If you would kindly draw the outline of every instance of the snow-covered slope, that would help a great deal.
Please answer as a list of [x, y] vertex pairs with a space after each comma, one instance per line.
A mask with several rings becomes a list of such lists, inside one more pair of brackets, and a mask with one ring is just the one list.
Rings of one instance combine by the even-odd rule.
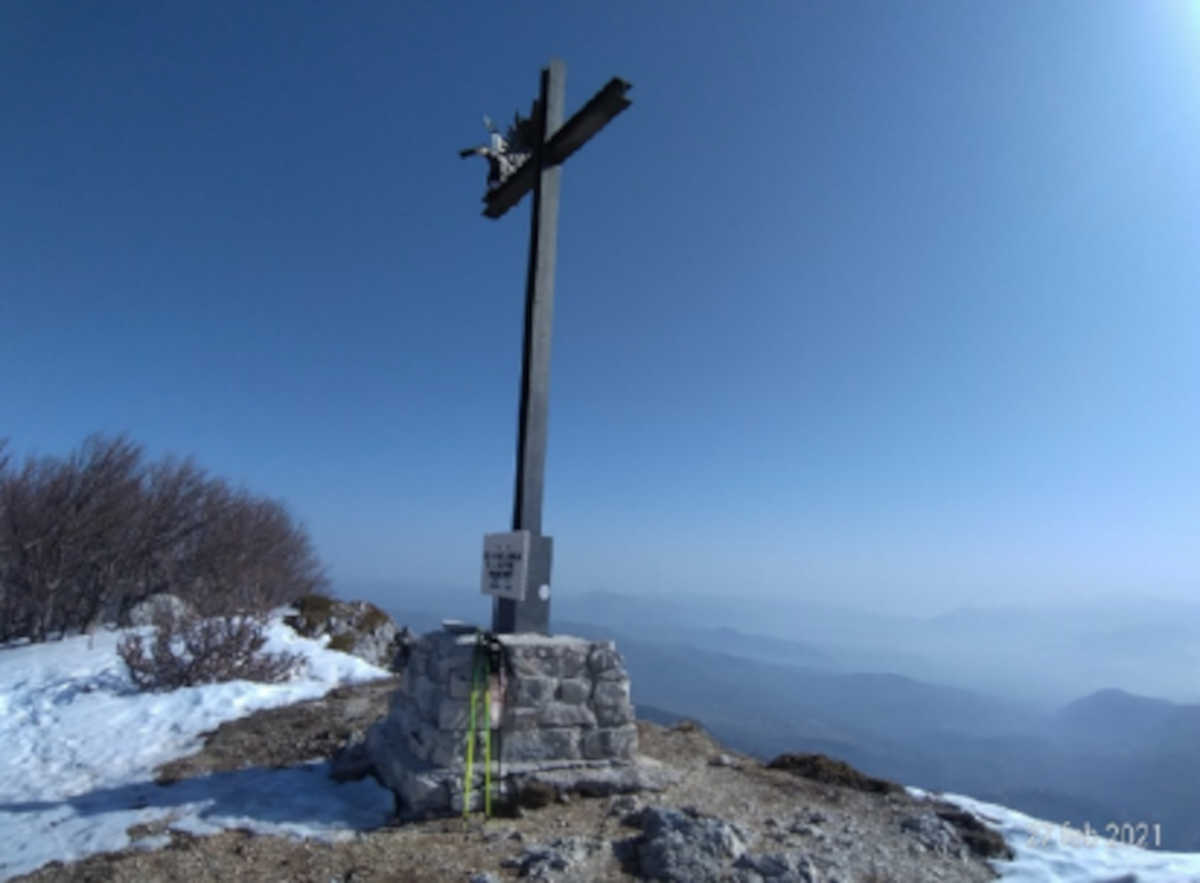
[[166, 761], [193, 753], [202, 745], [198, 734], [253, 711], [318, 697], [339, 684], [374, 679], [389, 674], [353, 656], [325, 649], [320, 642], [299, 637], [276, 616], [269, 624], [267, 650], [288, 650], [305, 656], [305, 672], [287, 684], [269, 685], [240, 681], [157, 693], [137, 693], [115, 649], [123, 633], [110, 631], [43, 644], [0, 648], [0, 859], [0, 880], [23, 873], [55, 859], [67, 862], [98, 852], [128, 847], [127, 827], [171, 816], [173, 827], [199, 834], [235, 827], [267, 832], [333, 838], [384, 822], [392, 808], [391, 795], [370, 779], [338, 786], [327, 777], [324, 762], [290, 770], [251, 770], [210, 776], [162, 788], [153, 783], [153, 770]]

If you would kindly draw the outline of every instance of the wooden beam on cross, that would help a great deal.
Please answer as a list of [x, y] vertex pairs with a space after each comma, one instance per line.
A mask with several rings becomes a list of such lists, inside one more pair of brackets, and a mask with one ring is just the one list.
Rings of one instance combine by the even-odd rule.
[[[555, 132], [549, 132], [550, 138], [544, 149], [543, 167], [560, 165], [618, 114], [630, 106], [632, 101], [624, 96], [631, 87], [630, 83], [615, 77]], [[527, 161], [503, 183], [482, 198], [485, 203], [484, 216], [497, 219], [517, 204], [534, 186], [537, 172], [535, 162]]]

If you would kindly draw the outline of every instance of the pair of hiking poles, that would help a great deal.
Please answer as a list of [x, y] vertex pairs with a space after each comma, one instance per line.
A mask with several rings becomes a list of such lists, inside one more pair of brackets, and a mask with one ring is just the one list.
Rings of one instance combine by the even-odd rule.
[[[497, 718], [501, 715], [506, 675], [511, 678], [513, 672], [507, 649], [495, 634], [479, 630], [476, 634], [469, 698], [469, 724], [467, 733], [465, 773], [463, 791], [463, 818], [469, 815], [473, 781], [474, 752], [477, 730], [476, 706], [481, 704], [484, 741], [484, 818], [491, 817], [492, 776], [491, 741], [493, 702], [497, 705]], [[501, 757], [500, 732], [497, 728], [497, 759]]]

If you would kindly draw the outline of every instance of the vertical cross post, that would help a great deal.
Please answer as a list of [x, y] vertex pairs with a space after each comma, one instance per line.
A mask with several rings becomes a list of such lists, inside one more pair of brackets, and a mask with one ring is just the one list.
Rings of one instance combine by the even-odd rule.
[[533, 199], [526, 289], [518, 427], [517, 461], [512, 529], [531, 531], [531, 542], [528, 585], [524, 601], [493, 598], [493, 631], [500, 633], [523, 632], [549, 632], [549, 598], [538, 590], [550, 584], [551, 549], [550, 538], [541, 536], [548, 421], [549, 374], [561, 165], [548, 163], [545, 146], [562, 125], [565, 99], [565, 64], [556, 58], [541, 73], [539, 112], [536, 122], [537, 140], [535, 152], [528, 162], [534, 163]]

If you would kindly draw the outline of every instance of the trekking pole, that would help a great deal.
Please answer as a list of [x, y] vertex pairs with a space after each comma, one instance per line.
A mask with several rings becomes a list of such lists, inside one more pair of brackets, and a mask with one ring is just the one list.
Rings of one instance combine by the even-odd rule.
[[487, 686], [483, 695], [484, 717], [485, 775], [484, 810], [486, 819], [491, 817], [491, 745], [490, 734], [491, 730], [490, 709], [491, 702], [490, 689], [490, 676], [485, 674]]
[[464, 819], [468, 819], [473, 776], [473, 758], [474, 752], [475, 728], [476, 665], [473, 657], [472, 666], [472, 679], [469, 694], [469, 723], [467, 736], [465, 774], [463, 790], [463, 804], [462, 811]]

